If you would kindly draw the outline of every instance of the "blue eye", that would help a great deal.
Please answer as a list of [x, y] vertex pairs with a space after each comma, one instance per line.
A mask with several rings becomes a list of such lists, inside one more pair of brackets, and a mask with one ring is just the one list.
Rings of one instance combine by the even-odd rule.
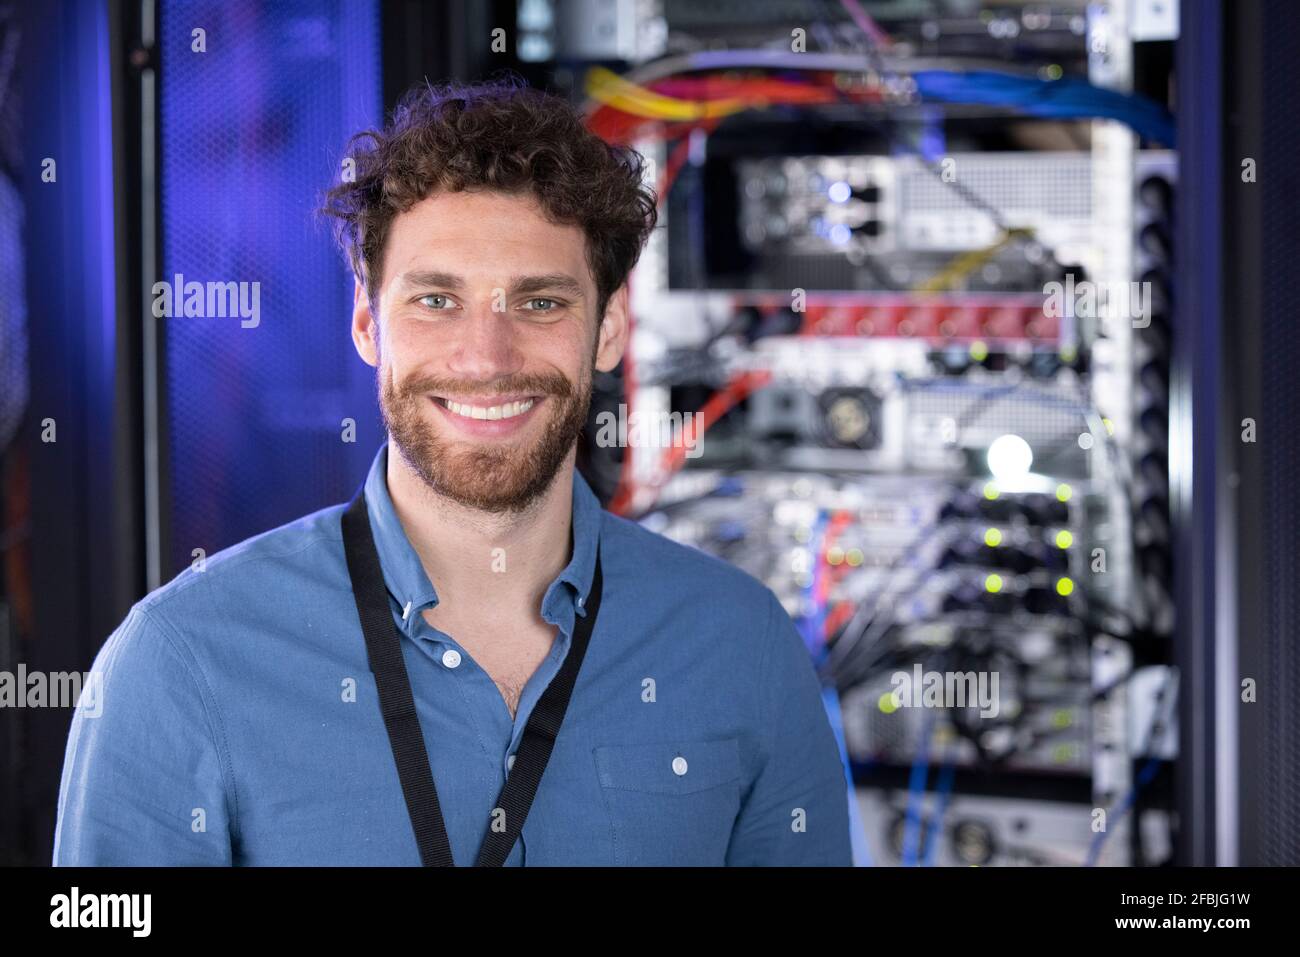
[[[419, 298], [417, 301], [422, 304], [426, 304], [425, 300], [440, 300], [447, 301], [448, 297], [440, 294], [428, 294]], [[442, 307], [435, 305], [429, 305], [428, 308], [435, 309], [439, 309]]]
[[535, 309], [529, 311], [553, 311], [560, 306], [556, 300], [545, 298], [535, 298], [527, 301], [530, 303], [537, 303], [539, 302], [551, 304], [551, 308]]

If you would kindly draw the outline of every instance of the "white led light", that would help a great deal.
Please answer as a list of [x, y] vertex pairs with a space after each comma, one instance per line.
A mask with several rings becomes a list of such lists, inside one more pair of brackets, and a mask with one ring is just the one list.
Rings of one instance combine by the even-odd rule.
[[1024, 476], [1028, 473], [1033, 461], [1033, 453], [1028, 443], [1018, 435], [1007, 434], [999, 437], [990, 444], [987, 454], [987, 461], [990, 472], [996, 479], [1012, 479]]

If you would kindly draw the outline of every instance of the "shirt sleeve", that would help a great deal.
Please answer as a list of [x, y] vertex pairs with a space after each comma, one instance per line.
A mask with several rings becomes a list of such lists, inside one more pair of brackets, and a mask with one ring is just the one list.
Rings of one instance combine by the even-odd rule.
[[822, 701], [820, 684], [801, 636], [779, 601], [769, 590], [764, 660], [759, 671], [760, 737], [765, 743], [763, 764], [743, 804], [727, 851], [728, 866], [851, 866], [852, 860], [848, 810], [848, 785], [835, 738]]
[[61, 778], [53, 856], [54, 866], [145, 866], [228, 865], [232, 863], [231, 823], [228, 755], [215, 743], [222, 739], [214, 700], [184, 644], [138, 604], [99, 651], [72, 721]]

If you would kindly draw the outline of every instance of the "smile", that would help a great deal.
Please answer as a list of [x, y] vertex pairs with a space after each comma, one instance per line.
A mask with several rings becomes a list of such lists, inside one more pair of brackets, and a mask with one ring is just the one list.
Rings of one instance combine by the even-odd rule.
[[486, 397], [477, 401], [463, 401], [441, 396], [430, 396], [430, 400], [458, 435], [476, 440], [500, 440], [522, 433], [540, 413], [548, 397], [544, 395], [530, 395], [517, 393]]
[[487, 406], [456, 402], [452, 400], [439, 398], [439, 403], [456, 415], [466, 418], [485, 420], [497, 420], [514, 418], [523, 414], [533, 407], [535, 400], [531, 399]]

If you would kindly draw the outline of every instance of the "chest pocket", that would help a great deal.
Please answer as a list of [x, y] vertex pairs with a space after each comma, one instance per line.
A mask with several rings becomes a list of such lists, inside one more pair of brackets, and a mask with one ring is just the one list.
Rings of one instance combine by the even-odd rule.
[[636, 866], [719, 866], [725, 863], [726, 850], [740, 804], [742, 770], [737, 738], [654, 744], [636, 744], [597, 747], [592, 751], [613, 836], [615, 863]]

